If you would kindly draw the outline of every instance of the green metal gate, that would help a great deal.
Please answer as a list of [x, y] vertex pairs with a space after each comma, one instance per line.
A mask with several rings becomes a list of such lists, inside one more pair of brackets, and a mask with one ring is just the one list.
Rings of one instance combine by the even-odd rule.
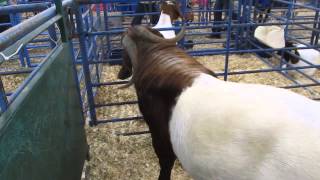
[[70, 47], [68, 43], [64, 43], [53, 51], [35, 74], [23, 91], [0, 117], [0, 180], [77, 180], [81, 178], [81, 174], [84, 162], [88, 151], [84, 128], [84, 121], [72, 61], [72, 57]]

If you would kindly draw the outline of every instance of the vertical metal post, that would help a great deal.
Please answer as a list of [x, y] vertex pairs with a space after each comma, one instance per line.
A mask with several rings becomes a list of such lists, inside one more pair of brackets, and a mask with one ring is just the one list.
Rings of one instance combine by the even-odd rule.
[[92, 9], [92, 5], [89, 5], [89, 12], [90, 26], [92, 28], [94, 28], [94, 19]]
[[[15, 13], [11, 13], [13, 14], [10, 14], [10, 22], [12, 26], [14, 26], [18, 24], [18, 17], [16, 16], [19, 16]], [[25, 67], [26, 65], [24, 57], [23, 50], [19, 52], [19, 60], [22, 67]], [[24, 46], [23, 49], [25, 48]]]
[[0, 113], [5, 112], [8, 107], [8, 102], [5, 91], [2, 81], [1, 76], [0, 78]]
[[[49, 40], [50, 46], [52, 49], [56, 46], [55, 42], [52, 41], [56, 41], [58, 40], [56, 30], [54, 25], [53, 25], [49, 27], [48, 30], [48, 35], [50, 38]], [[49, 7], [48, 8], [52, 5], [51, 4], [47, 6]]]
[[[289, 32], [288, 33], [289, 29], [289, 21], [294, 15], [294, 11], [293, 13], [295, 1], [293, 0], [291, 0], [291, 4], [290, 2], [286, 16], [285, 25], [284, 34], [286, 42], [287, 40], [287, 39]], [[283, 63], [284, 51], [286, 50], [281, 50], [281, 60], [279, 65], [281, 69], [282, 68], [284, 61]]]
[[[319, 10], [316, 10], [314, 20], [315, 24], [314, 22], [313, 27], [314, 29], [318, 29], [320, 28], [320, 24], [319, 20], [320, 20]], [[313, 31], [312, 34], [310, 42], [311, 45], [316, 45], [318, 42], [319, 36], [319, 32], [317, 32]], [[318, 1], [313, 2], [315, 3], [315, 7], [320, 8], [320, 2]]]
[[88, 54], [86, 40], [86, 33], [83, 28], [84, 27], [83, 22], [81, 11], [78, 4], [76, 2], [75, 4], [75, 11], [77, 27], [77, 30], [79, 34], [80, 48], [82, 60], [82, 64], [83, 68], [85, 82], [87, 95], [88, 104], [90, 117], [91, 118], [90, 123], [91, 126], [97, 124], [97, 120], [96, 116], [94, 100], [93, 91], [93, 86], [92, 86], [90, 70], [88, 59]]
[[[247, 1], [246, 6], [247, 8], [245, 10], [245, 21], [244, 19], [245, 23], [246, 23], [250, 24], [251, 20], [251, 15], [252, 9], [254, 5], [254, 0], [245, 0]], [[243, 32], [244, 34], [244, 40], [246, 40], [244, 46], [244, 47], [248, 47], [249, 42], [247, 41], [250, 37], [248, 36], [254, 33], [251, 33], [252, 31], [256, 26], [253, 27], [249, 25], [245, 27]]]
[[[236, 33], [235, 38], [234, 46], [238, 51], [239, 47], [239, 39], [242, 39], [243, 31], [242, 32], [243, 27], [241, 26], [240, 28], [239, 25], [236, 29]], [[238, 2], [237, 21], [236, 23], [239, 24], [243, 23], [242, 22], [243, 17], [242, 12], [242, 8], [244, 7], [243, 4], [243, 0], [239, 0]]]
[[208, 16], [208, 20], [207, 24], [209, 24], [211, 21], [212, 11], [211, 13], [212, 9], [211, 7], [212, 3], [212, 0], [208, 0], [208, 12], [209, 10]]
[[[76, 59], [74, 51], [74, 47], [72, 41], [69, 42], [69, 43], [71, 55], [72, 55], [73, 65], [74, 77], [75, 83], [76, 81], [76, 86], [78, 94], [79, 100], [80, 98], [81, 108], [82, 112], [84, 112], [83, 108], [84, 106], [83, 101], [81, 96], [80, 83], [78, 80], [76, 65]], [[84, 117], [83, 119], [85, 119]]]
[[100, 29], [102, 24], [100, 23], [102, 22], [101, 19], [101, 13], [100, 4], [96, 4], [95, 6], [96, 10], [95, 8], [96, 12], [98, 25], [99, 28], [97, 29], [102, 30]]
[[[94, 61], [98, 61], [99, 60], [98, 57], [97, 52], [99, 49], [97, 45], [97, 40], [99, 37], [95, 35], [91, 36], [90, 35], [89, 39], [91, 42], [93, 48], [91, 49], [93, 49], [92, 54], [93, 52], [93, 59]], [[94, 23], [94, 19], [92, 9], [90, 4], [89, 7], [89, 13], [90, 27], [92, 28], [89, 28], [92, 32], [95, 28]], [[96, 77], [95, 79], [95, 83], [99, 83], [100, 82], [99, 71], [99, 64], [97, 64], [99, 63], [95, 64], [95, 73]]]
[[[89, 26], [90, 28], [89, 23], [89, 14], [87, 14], [87, 10], [88, 12], [90, 11], [86, 8], [85, 8], [84, 13], [85, 13], [85, 17], [84, 18], [86, 31], [89, 31]], [[84, 6], [86, 7], [88, 5]]]
[[225, 61], [225, 65], [224, 69], [225, 67], [224, 74], [224, 80], [227, 81], [228, 77], [229, 58], [230, 54], [230, 42], [231, 38], [232, 22], [233, 5], [233, 1], [232, 0], [228, 0], [229, 5], [228, 12], [228, 17], [227, 34], [226, 50]]
[[[246, 23], [247, 23], [248, 19], [247, 15], [249, 10], [248, 9], [248, 0], [240, 0], [239, 3], [241, 6], [240, 10], [241, 14], [239, 18], [239, 24]], [[247, 45], [246, 32], [246, 27], [242, 26], [241, 26], [237, 28], [239, 28], [239, 30], [240, 38], [238, 38], [238, 42], [236, 42], [236, 47], [238, 51], [240, 47], [245, 46]]]
[[25, 59], [26, 59], [27, 67], [32, 67], [31, 59], [29, 55], [28, 49], [25, 47], [23, 47], [21, 51], [24, 55]]
[[[32, 67], [31, 61], [28, 50], [26, 47], [22, 47], [21, 51], [20, 51], [19, 55], [21, 54], [22, 61], [25, 60], [24, 65], [26, 62], [26, 65], [24, 66], [31, 67]], [[15, 20], [15, 25], [19, 24], [21, 22], [21, 18], [20, 14], [16, 14], [16, 13], [14, 14]]]
[[[103, 11], [104, 17], [105, 31], [108, 31], [109, 30], [108, 25], [108, 15], [107, 11], [106, 4], [103, 4]], [[108, 34], [106, 35], [107, 43], [107, 51], [108, 57], [111, 50], [111, 46], [110, 35]]]
[[[187, 9], [186, 5], [187, 7], [186, 1], [184, 1], [180, 2], [183, 3], [181, 5], [182, 9], [181, 10], [183, 15], [184, 15]], [[183, 37], [179, 43], [182, 47], [184, 47], [185, 41], [185, 37]], [[187, 22], [185, 21], [180, 23], [182, 24], [180, 25], [182, 25]]]
[[63, 42], [67, 42], [68, 38], [68, 32], [66, 26], [67, 28], [66, 23], [66, 18], [65, 20], [66, 14], [64, 10], [63, 11], [62, 1], [60, 0], [55, 0], [54, 3], [55, 1], [56, 10], [57, 14], [61, 14], [62, 16], [62, 18], [58, 21], [58, 25], [61, 32], [60, 31], [61, 35], [61, 41]]
[[49, 41], [50, 43], [50, 47], [53, 48], [56, 46], [55, 42], [54, 42], [51, 40], [57, 41], [57, 36], [55, 28], [55, 26], [53, 25], [49, 27], [48, 30], [48, 36], [50, 37]]

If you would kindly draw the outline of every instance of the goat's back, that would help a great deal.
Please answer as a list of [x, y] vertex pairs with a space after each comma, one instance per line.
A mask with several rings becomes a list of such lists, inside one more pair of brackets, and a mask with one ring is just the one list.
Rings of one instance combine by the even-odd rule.
[[174, 151], [184, 167], [195, 179], [217, 179], [240, 180], [290, 180], [294, 179], [315, 180], [320, 178], [320, 110], [320, 104], [297, 94], [281, 89], [266, 86], [231, 83], [221, 81], [206, 75], [202, 75], [196, 79], [192, 86], [188, 88], [180, 95], [174, 108], [170, 122], [170, 133]]

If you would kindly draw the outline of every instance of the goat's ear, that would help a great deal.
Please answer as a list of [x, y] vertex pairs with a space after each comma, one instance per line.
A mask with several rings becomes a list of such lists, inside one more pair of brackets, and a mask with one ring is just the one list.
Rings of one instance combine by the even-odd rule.
[[[301, 60], [297, 57], [295, 57], [291, 55], [290, 61], [292, 64], [296, 64]], [[295, 55], [300, 57], [300, 55], [297, 49], [294, 49], [294, 53]]]

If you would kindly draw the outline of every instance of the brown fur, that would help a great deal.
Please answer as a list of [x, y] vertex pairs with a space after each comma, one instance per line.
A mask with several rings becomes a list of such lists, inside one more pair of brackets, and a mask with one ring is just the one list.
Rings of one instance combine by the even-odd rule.
[[173, 21], [179, 19], [177, 18], [182, 17], [179, 9], [179, 5], [176, 3], [172, 3], [175, 5], [173, 5], [166, 3], [166, 1], [164, 1], [163, 3], [162, 1], [161, 7], [161, 11], [166, 14], [168, 14]]
[[[196, 77], [201, 73], [206, 73], [214, 76], [214, 73], [203, 66], [174, 44], [162, 43], [154, 43], [143, 40], [135, 34], [135, 28], [130, 28], [125, 35], [128, 36], [136, 43], [138, 51], [138, 63], [133, 72], [132, 83], [134, 84], [138, 98], [138, 102], [140, 110], [143, 115], [145, 120], [149, 127], [151, 134], [153, 147], [159, 159], [160, 167], [161, 169], [159, 179], [164, 180], [169, 180], [170, 178], [172, 168], [176, 157], [173, 151], [169, 133], [169, 120], [171, 116], [171, 111], [176, 102], [176, 99], [185, 88], [191, 85], [195, 77]], [[127, 70], [132, 67], [129, 56], [125, 55], [126, 58], [120, 71], [118, 77], [125, 77], [124, 74], [128, 75], [131, 73]], [[161, 36], [161, 34], [156, 30], [149, 28], [148, 29], [156, 35]]]
[[[178, 19], [179, 17], [182, 18], [183, 18], [188, 21], [192, 21], [194, 20], [194, 16], [193, 12], [188, 12], [183, 15], [182, 14], [180, 10], [181, 4], [174, 1], [169, 1], [173, 3], [172, 4], [168, 4], [167, 1], [163, 1], [160, 8], [164, 13], [169, 15], [172, 21], [174, 21]], [[173, 4], [175, 5], [172, 5]]]

